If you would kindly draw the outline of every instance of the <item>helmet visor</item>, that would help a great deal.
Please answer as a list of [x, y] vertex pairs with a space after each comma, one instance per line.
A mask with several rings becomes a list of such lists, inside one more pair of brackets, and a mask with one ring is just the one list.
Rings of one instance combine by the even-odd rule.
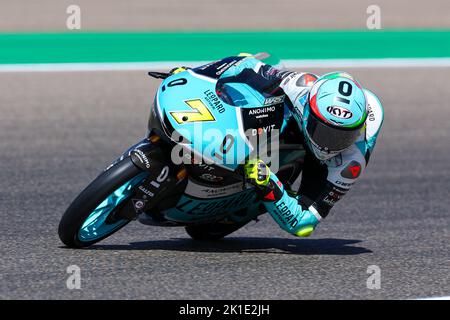
[[362, 125], [355, 128], [339, 128], [323, 123], [312, 114], [308, 118], [307, 124], [306, 125], [307, 133], [313, 144], [317, 146], [320, 149], [325, 151], [334, 152], [343, 150], [349, 147], [356, 141], [360, 134], [361, 130], [360, 130], [364, 123]]

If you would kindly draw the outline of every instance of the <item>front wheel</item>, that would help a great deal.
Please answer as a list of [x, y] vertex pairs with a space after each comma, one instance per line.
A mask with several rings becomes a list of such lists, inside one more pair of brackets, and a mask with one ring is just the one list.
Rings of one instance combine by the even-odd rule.
[[129, 156], [122, 160], [100, 175], [87, 187], [80, 194], [71, 204], [64, 214], [60, 222], [58, 231], [61, 241], [69, 247], [77, 248], [86, 247], [103, 239], [109, 236], [126, 225], [130, 220], [123, 218], [117, 218], [113, 216], [119, 206], [127, 202], [132, 195], [134, 187], [142, 181], [148, 174], [142, 171], [133, 164]]

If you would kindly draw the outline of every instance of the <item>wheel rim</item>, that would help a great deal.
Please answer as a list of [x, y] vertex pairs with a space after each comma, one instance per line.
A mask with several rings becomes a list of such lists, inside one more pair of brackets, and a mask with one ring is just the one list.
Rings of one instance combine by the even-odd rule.
[[83, 242], [88, 242], [96, 240], [106, 235], [111, 233], [115, 230], [126, 224], [129, 220], [125, 219], [118, 220], [117, 222], [105, 224], [105, 222], [109, 215], [113, 212], [115, 208], [132, 194], [132, 189], [140, 182], [141, 182], [146, 175], [146, 173], [141, 173], [124, 184], [113, 192], [94, 209], [87, 218], [79, 230], [78, 235], [78, 239]]

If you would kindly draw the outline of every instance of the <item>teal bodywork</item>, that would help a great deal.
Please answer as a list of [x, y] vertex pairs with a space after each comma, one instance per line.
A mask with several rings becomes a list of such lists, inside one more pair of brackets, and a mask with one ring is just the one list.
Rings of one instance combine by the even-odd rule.
[[[203, 155], [203, 159], [222, 166], [230, 170], [235, 170], [254, 149], [245, 137], [239, 112], [241, 108], [257, 108], [264, 105], [265, 97], [245, 83], [233, 83], [227, 84], [228, 92], [234, 93], [234, 101], [238, 106], [230, 105], [223, 101], [217, 99], [216, 90], [216, 80], [205, 77], [188, 70], [171, 76], [162, 82], [158, 90], [156, 107], [161, 119], [166, 116], [175, 132], [181, 135], [190, 142], [189, 146], [197, 153]], [[185, 113], [197, 113], [188, 105], [189, 101], [200, 100], [209, 111], [214, 119], [206, 121], [185, 122], [179, 123], [173, 115], [178, 112]], [[221, 151], [223, 140], [228, 134], [233, 137], [232, 145], [226, 154]]]

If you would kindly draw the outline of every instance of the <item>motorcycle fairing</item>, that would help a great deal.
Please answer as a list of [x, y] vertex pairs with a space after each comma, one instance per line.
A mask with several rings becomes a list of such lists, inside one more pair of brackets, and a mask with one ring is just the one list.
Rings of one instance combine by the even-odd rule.
[[233, 171], [248, 158], [254, 149], [248, 138], [249, 135], [254, 135], [281, 128], [284, 118], [284, 106], [281, 102], [282, 95], [271, 97], [257, 91], [245, 83], [227, 83], [220, 88], [222, 94], [226, 89], [227, 97], [234, 96], [234, 106], [218, 96], [217, 80], [196, 73], [191, 69], [171, 76], [164, 80], [158, 89], [155, 101], [156, 112], [167, 135], [187, 151], [194, 154], [197, 158], [210, 164], [214, 164]]

